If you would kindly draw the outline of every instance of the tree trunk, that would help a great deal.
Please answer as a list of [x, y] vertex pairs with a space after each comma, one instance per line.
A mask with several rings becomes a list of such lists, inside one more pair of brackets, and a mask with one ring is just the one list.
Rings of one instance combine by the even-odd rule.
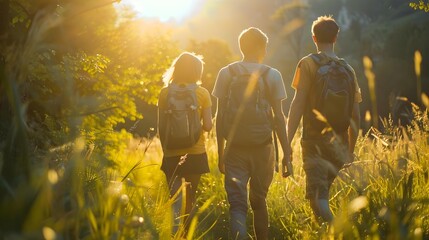
[[6, 34], [8, 30], [9, 20], [9, 0], [0, 0], [0, 35], [1, 43], [2, 45]]

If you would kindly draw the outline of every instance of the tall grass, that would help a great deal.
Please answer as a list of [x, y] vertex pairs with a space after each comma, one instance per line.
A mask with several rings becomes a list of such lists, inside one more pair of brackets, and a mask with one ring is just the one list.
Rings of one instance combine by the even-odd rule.
[[[26, 104], [21, 102], [19, 90], [25, 83], [31, 58], [43, 52], [46, 47], [41, 41], [44, 29], [58, 23], [57, 19], [43, 19], [50, 16], [41, 14], [30, 30], [27, 42], [8, 53], [11, 69], [0, 68], [1, 92], [6, 98], [12, 115], [9, 130], [0, 141], [0, 171], [10, 173], [0, 177], [0, 239], [180, 239], [179, 234], [172, 236], [172, 206], [174, 199], [169, 198], [166, 181], [160, 169], [162, 154], [158, 139], [136, 139], [126, 131], [106, 133], [99, 141], [80, 128], [85, 116], [72, 111], [59, 120], [45, 115], [40, 122], [30, 122], [26, 115]], [[341, 171], [331, 190], [331, 204], [336, 216], [333, 226], [320, 225], [314, 220], [308, 203], [305, 199], [305, 175], [302, 168], [299, 139], [294, 140], [293, 145], [295, 174], [293, 178], [284, 179], [279, 175], [275, 175], [267, 200], [270, 222], [270, 239], [429, 239], [429, 172], [429, 123], [427, 111], [427, 96], [423, 94], [425, 107], [413, 104], [413, 122], [407, 126], [397, 126], [390, 117], [383, 121], [383, 133], [374, 128], [360, 135], [356, 148], [357, 160], [349, 167]], [[198, 188], [197, 213], [191, 223], [187, 239], [229, 239], [229, 225], [228, 206], [223, 177], [217, 169], [217, 156], [214, 136], [210, 135], [207, 141], [207, 148], [211, 172], [204, 175]], [[64, 94], [53, 101], [70, 103], [74, 110], [95, 103], [91, 100], [75, 94], [71, 73], [53, 64], [48, 66], [49, 79], [65, 89]], [[374, 81], [369, 62], [367, 60], [367, 75]], [[108, 153], [101, 148], [102, 144], [111, 146]], [[377, 110], [373, 109], [373, 120], [377, 118]], [[37, 143], [46, 147], [39, 150]], [[370, 97], [375, 103], [375, 95]]]
[[[93, 149], [82, 136], [63, 146], [53, 149], [45, 156], [47, 164], [40, 164], [33, 169], [33, 177], [28, 184], [12, 190], [10, 197], [4, 197], [0, 206], [2, 225], [0, 234], [5, 238], [92, 239], [179, 239], [179, 235], [171, 237], [172, 223], [171, 207], [174, 200], [169, 199], [166, 180], [159, 168], [162, 154], [158, 139], [135, 139], [126, 134], [121, 138], [127, 147], [117, 151], [115, 169], [103, 164], [103, 154]], [[280, 175], [275, 175], [267, 200], [269, 210], [271, 239], [415, 239], [429, 238], [429, 192], [428, 188], [429, 146], [429, 122], [426, 109], [413, 105], [414, 120], [411, 125], [403, 127], [395, 126], [390, 118], [383, 121], [383, 133], [373, 128], [359, 137], [356, 149], [357, 159], [349, 168], [342, 169], [331, 190], [331, 206], [336, 216], [333, 226], [320, 225], [314, 220], [308, 203], [305, 199], [305, 175], [302, 168], [299, 138], [293, 141], [295, 175], [284, 180]], [[199, 209], [191, 224], [188, 239], [229, 239], [229, 216], [223, 177], [217, 170], [217, 158], [215, 140], [211, 134], [207, 144], [211, 173], [203, 175], [198, 190], [197, 204]], [[67, 159], [56, 164], [57, 159]]]
[[[359, 138], [356, 149], [357, 159], [351, 166], [340, 171], [340, 175], [336, 180], [331, 191], [331, 205], [337, 218], [331, 228], [325, 225], [320, 226], [313, 218], [308, 202], [304, 199], [305, 193], [305, 177], [300, 160], [300, 152], [299, 139], [295, 140], [293, 145], [295, 157], [294, 167], [295, 175], [293, 179], [284, 179], [280, 175], [276, 175], [270, 189], [268, 197], [268, 204], [270, 220], [270, 233], [272, 239], [360, 239], [364, 238], [385, 239], [421, 239], [429, 237], [428, 178], [429, 151], [428, 140], [429, 123], [426, 110], [421, 109], [414, 105], [415, 120], [412, 125], [405, 127], [399, 127], [392, 125], [392, 121], [384, 121], [386, 131], [382, 133], [373, 128]], [[228, 207], [225, 191], [223, 187], [223, 177], [218, 171], [214, 143], [214, 139], [209, 139], [208, 145], [211, 173], [203, 175], [198, 192], [198, 205], [202, 207], [193, 234], [194, 238], [209, 239], [229, 239]], [[148, 202], [146, 198], [147, 209], [156, 208], [158, 203], [163, 207], [165, 203], [153, 201]], [[153, 212], [155, 218], [171, 217], [167, 212]], [[169, 222], [156, 220], [155, 225], [162, 226]], [[159, 193], [153, 193], [152, 198], [156, 200]], [[160, 213], [163, 217], [155, 216]], [[161, 182], [166, 181], [161, 177]], [[167, 197], [163, 201], [168, 202]], [[247, 227], [251, 228], [251, 222]], [[159, 175], [163, 174], [157, 170]]]

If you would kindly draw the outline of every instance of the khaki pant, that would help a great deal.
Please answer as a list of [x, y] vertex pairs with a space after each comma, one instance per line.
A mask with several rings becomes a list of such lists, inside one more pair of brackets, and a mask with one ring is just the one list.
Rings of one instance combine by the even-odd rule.
[[329, 199], [329, 190], [339, 171], [343, 166], [346, 163], [348, 155], [347, 142], [338, 141], [334, 142], [325, 139], [321, 140], [302, 140], [301, 144], [302, 148], [303, 166], [306, 176], [306, 199]]

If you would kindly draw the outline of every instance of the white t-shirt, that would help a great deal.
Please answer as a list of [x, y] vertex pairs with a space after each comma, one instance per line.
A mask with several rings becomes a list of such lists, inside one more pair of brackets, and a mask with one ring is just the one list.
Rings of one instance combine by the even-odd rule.
[[[286, 99], [287, 95], [282, 77], [279, 71], [275, 68], [271, 68], [267, 74], [266, 80], [269, 91], [270, 89], [269, 95], [273, 101]], [[228, 92], [228, 87], [231, 80], [231, 75], [227, 65], [220, 70], [218, 74], [212, 94], [218, 98], [222, 98], [226, 96]], [[237, 64], [236, 69], [240, 69], [238, 71], [250, 73], [255, 72], [261, 69], [265, 65], [257, 63], [249, 62], [237, 62], [232, 64]]]

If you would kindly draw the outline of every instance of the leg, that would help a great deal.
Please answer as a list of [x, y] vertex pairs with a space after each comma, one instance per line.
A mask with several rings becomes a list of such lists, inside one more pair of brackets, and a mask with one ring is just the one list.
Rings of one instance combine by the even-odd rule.
[[333, 215], [329, 205], [329, 194], [330, 188], [332, 185], [338, 173], [338, 169], [336, 168], [332, 165], [330, 165], [328, 169], [327, 178], [327, 182], [326, 186], [321, 194], [318, 199], [317, 202], [319, 210], [319, 214], [324, 221], [330, 223], [333, 221]]
[[324, 159], [322, 157], [321, 149], [322, 149], [318, 143], [313, 141], [302, 141], [302, 150], [304, 165], [303, 165], [306, 176], [306, 198], [310, 201], [310, 206], [316, 219], [319, 223], [322, 222], [331, 222], [333, 217], [331, 211], [329, 207], [329, 188], [331, 183], [328, 179], [329, 174], [332, 164]]
[[193, 215], [193, 210], [196, 199], [196, 191], [201, 177], [201, 173], [209, 172], [207, 160], [207, 155], [205, 154], [188, 155], [186, 161], [182, 163], [179, 162], [182, 161], [182, 156], [164, 157], [161, 168], [164, 172], [166, 176], [171, 198], [172, 198], [173, 224], [173, 234], [177, 237], [182, 236], [186, 233]]
[[250, 202], [254, 217], [253, 221], [256, 239], [259, 240], [264, 240], [268, 239], [268, 232], [269, 220], [266, 199], [269, 187], [272, 181], [274, 172], [274, 158], [272, 144], [257, 150], [253, 155], [252, 167], [250, 183], [250, 192], [249, 196]]
[[225, 188], [227, 193], [228, 201], [230, 205], [230, 223], [231, 229], [232, 239], [247, 239], [248, 237], [246, 224], [247, 212], [248, 208], [247, 201], [247, 186], [249, 179], [249, 172], [248, 167], [246, 163], [246, 153], [241, 151], [230, 148], [227, 155], [225, 165]]
[[201, 176], [201, 174], [193, 174], [195, 175], [190, 175], [184, 176], [185, 179], [187, 183], [186, 187], [185, 208], [184, 220], [185, 228], [185, 232], [189, 231], [188, 230], [196, 209], [194, 208], [196, 199], [196, 192]]
[[320, 213], [318, 201], [317, 197], [313, 197], [309, 199], [310, 205], [310, 206], [317, 221], [319, 222], [320, 217]]
[[266, 202], [266, 196], [265, 198], [261, 196], [255, 196], [251, 189], [250, 194], [250, 202], [253, 213], [253, 220], [254, 228], [256, 239], [261, 240], [268, 239], [268, 227], [269, 223], [268, 218], [268, 214]]
[[[329, 194], [330, 188], [337, 175], [338, 170], [331, 164], [327, 160], [320, 159], [322, 164], [318, 167], [318, 174], [314, 173], [317, 171], [311, 171], [313, 176], [319, 175], [317, 182], [314, 179], [309, 182], [310, 187], [310, 191], [309, 195], [310, 205], [313, 211], [315, 216], [319, 222], [326, 222], [331, 223], [333, 220], [333, 215], [329, 205]], [[321, 172], [320, 171], [321, 169], [325, 169]], [[312, 179], [312, 176], [307, 178]]]
[[331, 223], [333, 219], [333, 216], [329, 206], [329, 200], [327, 199], [321, 199], [317, 197], [315, 197], [309, 199], [310, 203], [310, 206], [317, 221], [320, 223], [326, 222]]
[[172, 176], [167, 176], [167, 181], [169, 184], [169, 190], [170, 198], [172, 198], [177, 194], [177, 196], [175, 200], [172, 205], [173, 215], [173, 234], [175, 234], [178, 230], [180, 225], [181, 215], [181, 211], [183, 202], [182, 193], [178, 193], [179, 192], [182, 185], [182, 178], [176, 175]]
[[318, 198], [317, 203], [319, 210], [319, 214], [322, 220], [325, 222], [331, 223], [333, 219], [333, 215], [330, 208], [329, 204], [329, 200], [327, 199], [319, 199]]
[[310, 202], [310, 206], [312, 209], [313, 213], [318, 221], [321, 222], [332, 222], [333, 218], [333, 216], [329, 206], [329, 188], [327, 184], [323, 184], [323, 182], [315, 183], [317, 184], [312, 184], [307, 182], [307, 200], [308, 198]]

